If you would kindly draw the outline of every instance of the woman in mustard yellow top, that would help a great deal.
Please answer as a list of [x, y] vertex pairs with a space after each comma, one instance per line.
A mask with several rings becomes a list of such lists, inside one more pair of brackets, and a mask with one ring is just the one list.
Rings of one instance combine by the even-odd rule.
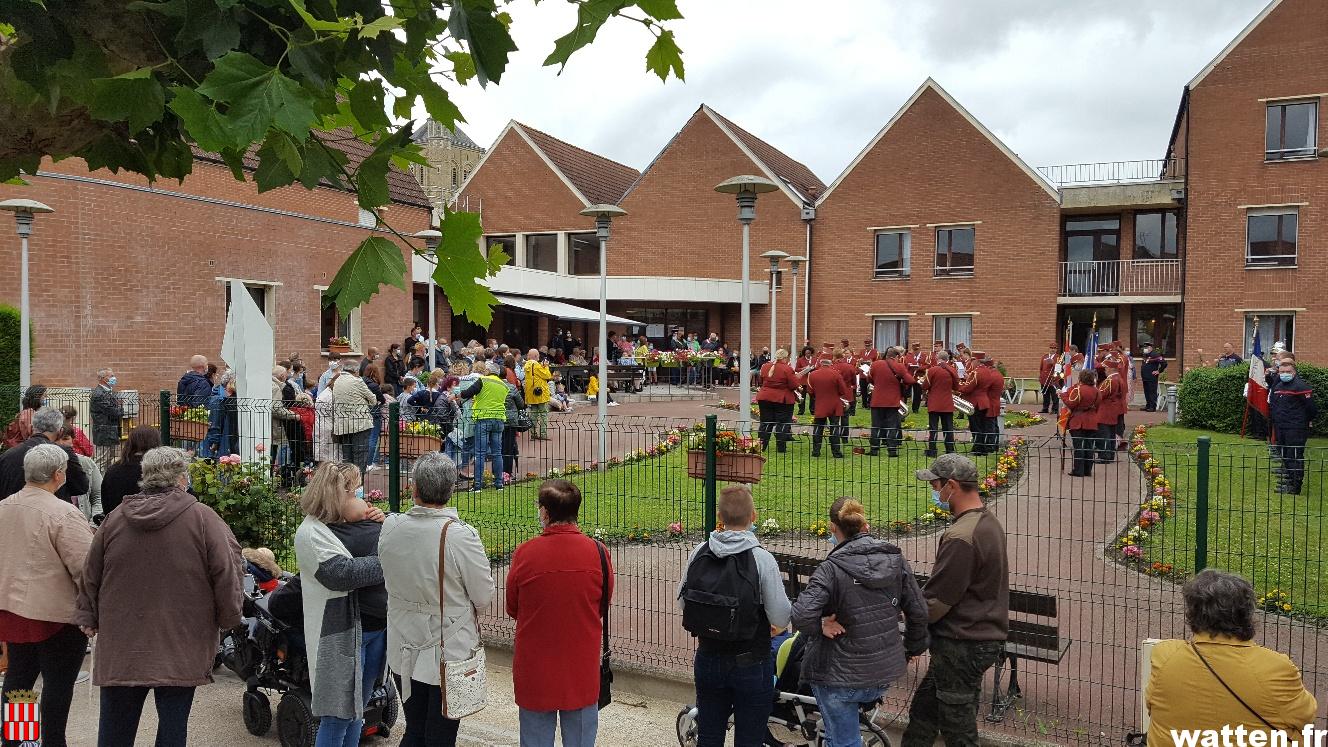
[[547, 431], [549, 404], [552, 394], [552, 384], [554, 377], [548, 366], [540, 361], [538, 350], [531, 349], [524, 364], [524, 398], [531, 412], [533, 421], [532, 438], [538, 440], [548, 440]]
[[[1192, 640], [1165, 640], [1154, 646], [1151, 658], [1151, 673], [1145, 695], [1150, 719], [1148, 747], [1167, 747], [1177, 743], [1172, 731], [1236, 729], [1242, 725], [1246, 732], [1284, 730], [1292, 742], [1299, 742], [1304, 726], [1313, 722], [1317, 711], [1316, 699], [1303, 685], [1300, 671], [1287, 655], [1254, 643], [1255, 592], [1249, 582], [1238, 576], [1210, 569], [1191, 578], [1183, 587], [1187, 621], [1193, 633]], [[1202, 733], [1194, 744], [1204, 744]], [[1270, 739], [1265, 744], [1282, 744]]]

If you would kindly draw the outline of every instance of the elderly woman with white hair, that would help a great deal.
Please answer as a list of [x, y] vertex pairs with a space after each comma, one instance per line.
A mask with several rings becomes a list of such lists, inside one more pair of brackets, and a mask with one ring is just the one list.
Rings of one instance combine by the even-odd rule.
[[[101, 688], [99, 743], [105, 745], [133, 744], [147, 693], [153, 691], [158, 718], [156, 746], [165, 747], [188, 744], [187, 728], [195, 687], [210, 683], [219, 630], [233, 628], [241, 622], [242, 562], [239, 545], [227, 525], [214, 511], [187, 492], [189, 457], [173, 447], [156, 447], [142, 457], [140, 493], [125, 497], [117, 510], [111, 512], [96, 535], [87, 558], [76, 620], [88, 636], [101, 636], [93, 668], [93, 684]], [[144, 593], [145, 588], [157, 586], [156, 593]]]
[[[400, 679], [406, 727], [401, 745], [455, 746], [460, 721], [443, 715], [440, 662], [467, 660], [481, 643], [474, 609], [487, 607], [493, 599], [495, 588], [488, 558], [477, 530], [461, 520], [456, 509], [449, 505], [457, 478], [456, 466], [448, 457], [433, 451], [417, 459], [413, 471], [414, 504], [405, 514], [391, 514], [386, 519], [379, 540], [379, 557], [388, 594], [387, 658], [390, 668]], [[446, 559], [440, 571], [440, 556]]]
[[65, 481], [69, 458], [66, 451], [52, 444], [38, 444], [23, 455], [24, 488], [0, 503], [0, 568], [23, 571], [0, 573], [0, 640], [8, 642], [9, 664], [3, 683], [4, 702], [14, 690], [31, 690], [40, 674], [43, 683], [41, 709], [41, 736], [45, 745], [65, 746], [65, 727], [78, 672], [84, 656], [87, 639], [74, 623], [76, 600], [84, 562], [93, 538], [93, 531], [79, 509], [54, 494]]

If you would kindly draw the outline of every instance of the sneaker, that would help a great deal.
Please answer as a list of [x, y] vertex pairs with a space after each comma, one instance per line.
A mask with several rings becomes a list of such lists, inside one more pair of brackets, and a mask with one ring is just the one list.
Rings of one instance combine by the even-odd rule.
[[606, 406], [609, 407], [615, 407], [619, 405], [619, 403], [615, 402], [608, 402]]

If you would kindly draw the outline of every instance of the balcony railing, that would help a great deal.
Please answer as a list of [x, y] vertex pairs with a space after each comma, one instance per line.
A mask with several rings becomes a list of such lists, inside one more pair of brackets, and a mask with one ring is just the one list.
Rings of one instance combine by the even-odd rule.
[[1181, 294], [1181, 265], [1179, 259], [1144, 259], [1137, 260], [1073, 261], [1061, 263], [1060, 296], [1156, 296], [1177, 295]]
[[1144, 182], [1168, 179], [1182, 179], [1185, 175], [1185, 159], [1181, 158], [1106, 162], [1046, 166], [1038, 167], [1038, 171], [1057, 187], [1099, 185], [1117, 183]]

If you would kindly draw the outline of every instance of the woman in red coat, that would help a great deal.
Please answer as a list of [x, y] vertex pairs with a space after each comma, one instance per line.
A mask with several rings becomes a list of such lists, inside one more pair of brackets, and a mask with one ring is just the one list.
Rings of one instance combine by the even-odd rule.
[[813, 414], [814, 418], [812, 456], [819, 457], [825, 427], [829, 425], [832, 456], [836, 458], [843, 458], [841, 446], [843, 438], [839, 424], [854, 394], [842, 375], [834, 368], [832, 358], [824, 357], [818, 361], [818, 367], [807, 376], [807, 385], [814, 398]]
[[767, 447], [773, 431], [776, 435], [777, 452], [785, 453], [787, 443], [791, 438], [791, 425], [794, 405], [798, 402], [797, 391], [802, 382], [787, 362], [789, 355], [787, 350], [777, 349], [774, 360], [764, 364], [760, 371], [761, 386], [756, 396], [759, 407], [759, 424], [758, 435], [764, 451]]
[[802, 349], [801, 354], [797, 357], [794, 367], [795, 373], [799, 375], [800, 379], [804, 383], [801, 388], [801, 392], [804, 396], [798, 399], [797, 410], [797, 415], [802, 415], [806, 413], [808, 398], [804, 378], [814, 366], [814, 361], [815, 349], [809, 345], [805, 345]]
[[1096, 376], [1092, 370], [1080, 371], [1078, 384], [1059, 394], [1061, 400], [1071, 412], [1066, 426], [1071, 436], [1074, 453], [1072, 469], [1069, 474], [1076, 477], [1091, 477], [1095, 453], [1093, 440], [1097, 437], [1099, 392], [1095, 384]]
[[604, 545], [582, 533], [576, 523], [582, 496], [577, 486], [565, 479], [544, 481], [537, 493], [542, 534], [520, 545], [513, 554], [507, 578], [506, 611], [516, 622], [513, 664], [514, 695], [519, 708], [520, 744], [553, 747], [555, 728], [561, 722], [562, 745], [594, 747], [597, 732], [602, 634], [602, 608], [613, 594], [613, 568]]
[[1108, 357], [1102, 366], [1094, 368], [1098, 382], [1099, 398], [1097, 411], [1098, 431], [1098, 463], [1109, 463], [1116, 459], [1117, 424], [1123, 420], [1124, 406], [1124, 380]]

